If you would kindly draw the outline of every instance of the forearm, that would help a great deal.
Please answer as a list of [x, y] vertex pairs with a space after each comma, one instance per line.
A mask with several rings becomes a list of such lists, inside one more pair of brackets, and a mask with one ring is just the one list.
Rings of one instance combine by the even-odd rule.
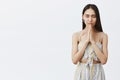
[[96, 54], [96, 55], [103, 65], [104, 64], [107, 62], [107, 58], [104, 54], [98, 47], [94, 42], [92, 45], [92, 47], [93, 47]]
[[86, 41], [85, 43], [83, 43], [81, 47], [77, 53], [73, 56], [73, 63], [76, 64], [77, 64], [77, 62], [81, 60], [85, 51], [86, 48], [88, 44]]

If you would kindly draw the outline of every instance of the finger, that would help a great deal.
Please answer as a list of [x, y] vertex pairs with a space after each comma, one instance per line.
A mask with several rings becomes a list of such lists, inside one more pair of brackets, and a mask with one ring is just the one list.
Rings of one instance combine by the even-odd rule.
[[92, 36], [92, 35], [91, 31], [92, 32], [91, 30], [90, 33], [90, 40]]
[[88, 27], [91, 28], [92, 28], [92, 24], [89, 24]]

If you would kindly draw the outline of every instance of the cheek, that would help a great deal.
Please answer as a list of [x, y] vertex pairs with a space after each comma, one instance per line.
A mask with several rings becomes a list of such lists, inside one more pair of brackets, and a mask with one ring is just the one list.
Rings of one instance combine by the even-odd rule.
[[84, 18], [84, 19], [85, 24], [88, 20], [88, 18]]
[[93, 19], [93, 21], [95, 24], [97, 20], [95, 19], [97, 18]]
[[93, 22], [94, 27], [95, 26], [97, 21], [96, 22], [96, 18]]
[[84, 23], [87, 24], [88, 20], [86, 19], [84, 19]]

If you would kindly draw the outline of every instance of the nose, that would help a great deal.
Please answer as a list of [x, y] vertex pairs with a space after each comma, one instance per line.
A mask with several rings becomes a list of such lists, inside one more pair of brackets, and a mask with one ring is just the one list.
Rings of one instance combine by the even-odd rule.
[[92, 17], [89, 17], [89, 21], [92, 22]]

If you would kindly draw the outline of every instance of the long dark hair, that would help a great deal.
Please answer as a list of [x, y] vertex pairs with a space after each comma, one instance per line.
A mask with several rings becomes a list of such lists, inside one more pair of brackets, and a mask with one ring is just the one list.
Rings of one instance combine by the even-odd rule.
[[[97, 18], [96, 23], [94, 27], [95, 27], [95, 31], [96, 30], [99, 32], [103, 32], [102, 26], [101, 23], [99, 11], [96, 5], [94, 4], [87, 4], [84, 8], [82, 14], [83, 16], [84, 14], [84, 13], [86, 10], [91, 8], [92, 9], [95, 11], [96, 17]], [[83, 20], [82, 21], [82, 28], [83, 30], [86, 26]]]

